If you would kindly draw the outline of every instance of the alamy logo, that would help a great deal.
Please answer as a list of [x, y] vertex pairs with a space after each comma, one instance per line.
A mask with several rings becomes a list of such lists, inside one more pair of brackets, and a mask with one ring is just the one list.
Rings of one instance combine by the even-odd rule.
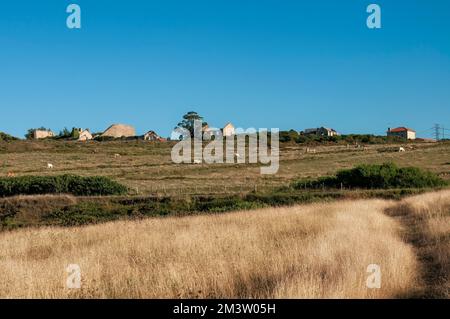
[[66, 18], [66, 24], [69, 29], [81, 29], [81, 9], [79, 5], [75, 4], [71, 4], [67, 7], [66, 12], [71, 14]]
[[81, 269], [79, 265], [77, 264], [69, 264], [66, 269], [66, 272], [69, 274], [66, 280], [66, 287], [69, 289], [80, 289], [81, 287]]
[[367, 267], [367, 273], [370, 273], [366, 281], [366, 287], [370, 289], [380, 289], [381, 287], [381, 267], [376, 264], [372, 264]]
[[[206, 164], [220, 163], [235, 164], [255, 164], [259, 163], [265, 165], [260, 168], [261, 174], [277, 174], [279, 167], [279, 129], [272, 128], [270, 132], [264, 129], [257, 130], [252, 128], [246, 130], [242, 129], [236, 129], [236, 134], [224, 136], [223, 132], [218, 129], [210, 129], [205, 133], [202, 126], [202, 121], [195, 120], [193, 132], [183, 128], [178, 128], [172, 133], [172, 137], [181, 140], [173, 148], [171, 153], [172, 161], [177, 164], [185, 163]], [[204, 146], [205, 139], [211, 142]], [[270, 146], [269, 143], [269, 134], [270, 136]]]
[[381, 7], [377, 4], [370, 4], [367, 8], [367, 13], [371, 13], [370, 14], [367, 19], [367, 27], [370, 29], [381, 29]]

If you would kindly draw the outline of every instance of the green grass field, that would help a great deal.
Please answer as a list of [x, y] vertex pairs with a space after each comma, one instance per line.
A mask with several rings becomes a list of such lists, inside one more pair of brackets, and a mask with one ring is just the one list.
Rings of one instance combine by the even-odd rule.
[[[434, 172], [446, 180], [450, 179], [450, 143], [407, 143], [405, 153], [398, 153], [399, 147], [404, 145], [370, 145], [358, 150], [353, 146], [315, 146], [316, 154], [306, 154], [306, 146], [295, 144], [282, 144], [280, 152], [280, 168], [277, 175], [260, 175], [259, 165], [237, 164], [194, 165], [186, 164], [173, 164], [170, 155], [172, 143], [145, 142], [141, 141], [97, 142], [86, 143], [55, 141], [16, 141], [14, 142], [0, 142], [0, 176], [5, 176], [9, 173], [13, 173], [17, 176], [30, 175], [49, 175], [72, 174], [84, 176], [104, 176], [109, 177], [127, 186], [137, 195], [184, 195], [207, 194], [231, 194], [244, 193], [255, 190], [259, 191], [288, 185], [295, 180], [305, 178], [314, 178], [335, 173], [339, 169], [350, 168], [358, 164], [378, 164], [391, 161], [401, 166], [414, 166]], [[55, 165], [53, 170], [47, 169], [47, 162]]]
[[[330, 175], [341, 169], [351, 168], [359, 164], [380, 164], [386, 162], [393, 162], [400, 166], [415, 166], [435, 173], [447, 181], [450, 177], [450, 143], [411, 143], [405, 146], [406, 153], [398, 152], [400, 145], [373, 145], [360, 149], [345, 146], [314, 146], [316, 154], [306, 154], [306, 147], [294, 144], [282, 144], [280, 151], [280, 169], [277, 175], [260, 175], [260, 164], [200, 164], [173, 164], [170, 155], [173, 143], [159, 143], [135, 141], [94, 142], [86, 143], [48, 140], [44, 141], [17, 141], [0, 144], [0, 178], [13, 174], [17, 177], [29, 175], [40, 176], [55, 176], [65, 174], [79, 175], [84, 177], [101, 176], [110, 178], [128, 187], [128, 194], [119, 196], [76, 197], [65, 194], [19, 196], [0, 198], [0, 229], [12, 229], [20, 227], [57, 225], [70, 226], [98, 223], [120, 219], [137, 219], [155, 216], [202, 214], [269, 207], [286, 206], [302, 203], [332, 201], [337, 199], [376, 198], [400, 199], [405, 196], [424, 192], [428, 189], [328, 189], [321, 187], [315, 190], [293, 187], [295, 181]], [[46, 163], [53, 163], [54, 169], [48, 169]]]

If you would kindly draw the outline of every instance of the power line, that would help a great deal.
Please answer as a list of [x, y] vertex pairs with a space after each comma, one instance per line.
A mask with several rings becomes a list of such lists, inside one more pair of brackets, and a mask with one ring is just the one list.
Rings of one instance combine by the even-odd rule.
[[434, 128], [434, 136], [437, 141], [441, 140], [440, 139], [440, 135], [441, 129], [439, 124], [435, 124], [433, 128]]
[[440, 124], [436, 124], [430, 129], [434, 132], [432, 134], [433, 136], [437, 141], [445, 139], [450, 138], [450, 129], [444, 127], [444, 126]]

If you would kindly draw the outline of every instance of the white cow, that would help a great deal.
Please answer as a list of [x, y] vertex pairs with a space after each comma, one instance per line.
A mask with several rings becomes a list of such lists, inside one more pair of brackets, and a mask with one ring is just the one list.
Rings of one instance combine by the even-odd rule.
[[54, 167], [54, 165], [50, 163], [47, 164], [47, 169], [53, 169]]
[[194, 164], [200, 164], [203, 162], [200, 160], [196, 159], [195, 161], [194, 159]]
[[401, 147], [399, 148], [399, 152], [406, 152], [405, 148]]

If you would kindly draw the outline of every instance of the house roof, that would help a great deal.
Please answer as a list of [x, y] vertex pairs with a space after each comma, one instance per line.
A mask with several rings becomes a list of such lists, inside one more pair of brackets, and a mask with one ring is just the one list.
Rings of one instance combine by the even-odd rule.
[[336, 130], [331, 128], [325, 127], [320, 127], [316, 128], [312, 128], [306, 129], [303, 131], [307, 133], [316, 132], [322, 129], [326, 130], [330, 132], [337, 132]]
[[113, 124], [107, 129], [103, 132], [102, 136], [123, 137], [123, 136], [127, 137], [134, 136], [136, 135], [135, 130], [135, 128], [131, 126], [123, 124]]
[[390, 129], [389, 132], [397, 133], [407, 131], [416, 132], [415, 130], [405, 127], [397, 127], [399, 128]]

